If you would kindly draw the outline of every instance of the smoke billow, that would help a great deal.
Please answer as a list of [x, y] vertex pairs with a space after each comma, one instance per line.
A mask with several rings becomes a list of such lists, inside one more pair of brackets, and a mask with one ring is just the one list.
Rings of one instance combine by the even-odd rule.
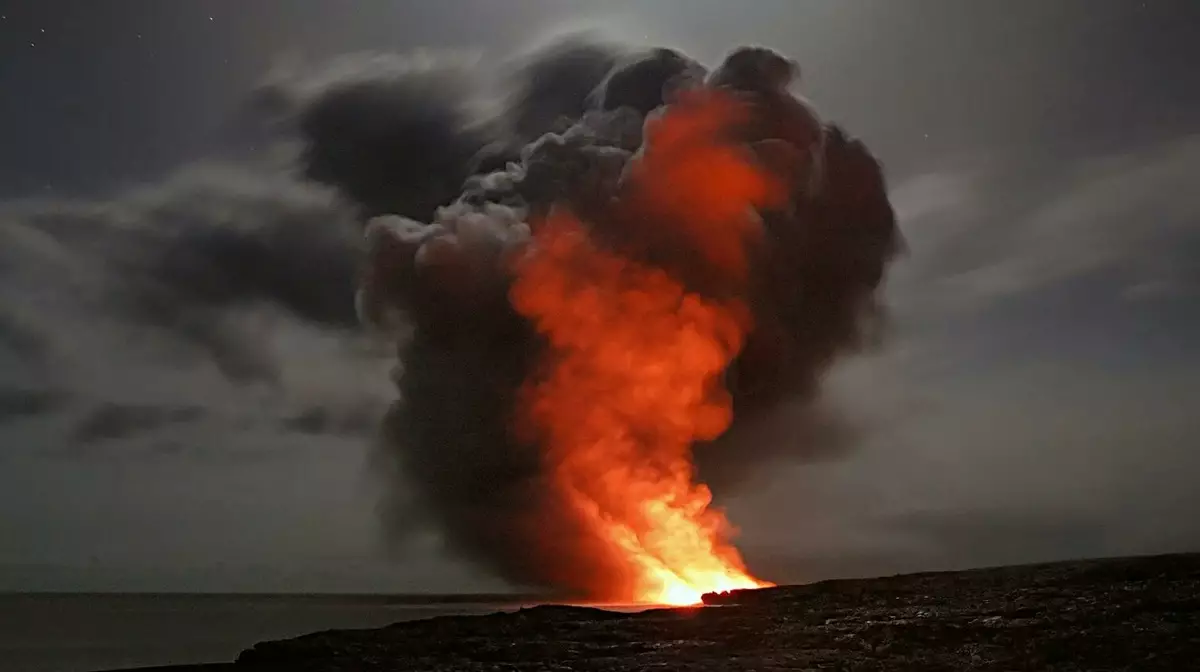
[[[765, 48], [738, 48], [712, 71], [674, 50], [624, 51], [601, 43], [566, 41], [535, 55], [518, 71], [515, 89], [498, 117], [472, 125], [445, 111], [467, 109], [471, 100], [416, 96], [405, 82], [326, 90], [298, 114], [308, 143], [307, 174], [341, 188], [371, 213], [388, 212], [367, 226], [368, 257], [357, 303], [363, 320], [396, 335], [399, 345], [396, 379], [400, 397], [385, 418], [379, 462], [393, 485], [381, 510], [393, 539], [430, 524], [440, 529], [450, 547], [515, 584], [596, 594], [597, 543], [547, 484], [546, 468], [537, 444], [515, 438], [512, 425], [519, 392], [545, 348], [542, 337], [510, 304], [514, 258], [529, 248], [541, 223], [565, 208], [587, 224], [590, 236], [622, 255], [662, 268], [699, 296], [736, 297], [750, 309], [753, 327], [725, 375], [735, 413], [730, 431], [694, 452], [700, 477], [720, 496], [772, 461], [813, 459], [840, 437], [836, 423], [818, 406], [820, 379], [839, 356], [854, 352], [876, 338], [883, 313], [876, 292], [900, 241], [880, 165], [867, 148], [791, 92], [800, 72], [795, 63]], [[692, 90], [720, 90], [748, 112], [734, 123], [709, 129], [769, 172], [786, 193], [759, 208], [759, 234], [715, 251], [694, 236], [704, 226], [706, 240], [732, 213], [714, 212], [723, 202], [709, 197], [722, 175], [688, 160], [672, 130], [657, 123], [667, 109], [686, 104]], [[431, 200], [459, 177], [461, 189], [424, 217]], [[791, 409], [786, 437], [769, 429], [783, 405]], [[731, 283], [727, 263], [744, 259], [744, 276]], [[444, 90], [423, 73], [417, 91]], [[425, 120], [435, 120], [436, 133], [424, 136]]]
[[437, 208], [455, 199], [471, 170], [472, 159], [497, 135], [472, 107], [470, 93], [475, 87], [467, 58], [453, 55], [404, 58], [392, 56], [346, 56], [316, 71], [288, 70], [272, 75], [256, 94], [257, 107], [305, 140], [300, 161], [306, 178], [340, 188], [368, 216], [387, 213], [425, 219]]
[[[777, 460], [816, 460], [853, 438], [819, 400], [821, 377], [837, 358], [867, 345], [877, 336], [882, 313], [876, 293], [899, 240], [880, 165], [866, 148], [792, 92], [800, 73], [796, 64], [765, 48], [738, 48], [712, 71], [676, 50], [631, 48], [576, 36], [526, 56], [507, 73], [493, 73], [464, 58], [346, 58], [317, 73], [276, 75], [259, 90], [256, 103], [301, 141], [295, 176], [221, 167], [201, 168], [107, 202], [33, 202], [1, 209], [0, 353], [11, 363], [0, 391], [0, 423], [71, 411], [83, 399], [102, 400], [79, 420], [68, 440], [93, 444], [205, 418], [206, 399], [163, 400], [116, 394], [111, 399], [87, 386], [106, 380], [119, 389], [119, 377], [54, 364], [77, 348], [73, 363], [105, 364], [104, 349], [119, 350], [135, 335], [155, 352], [201, 351], [232, 384], [282, 384], [279, 367], [254, 331], [238, 326], [239, 315], [263, 310], [344, 338], [364, 322], [397, 341], [396, 400], [384, 418], [376, 461], [389, 486], [380, 508], [388, 538], [399, 543], [426, 526], [438, 529], [451, 549], [515, 584], [595, 595], [604, 593], [596, 578], [612, 571], [611, 555], [551, 485], [544, 447], [513, 433], [521, 392], [547, 358], [546, 336], [513, 307], [514, 260], [537, 248], [540, 226], [565, 212], [582, 224], [596, 249], [665, 273], [688, 292], [719, 303], [731, 299], [748, 309], [750, 328], [723, 374], [734, 412], [732, 427], [694, 452], [697, 474], [719, 499]], [[744, 218], [718, 196], [743, 163], [769, 173], [780, 197], [754, 198], [753, 232], [721, 228]], [[367, 415], [345, 414], [318, 404], [286, 420], [288, 431], [359, 433]], [[740, 112], [713, 118], [692, 107], [698, 91], [719, 91]]]

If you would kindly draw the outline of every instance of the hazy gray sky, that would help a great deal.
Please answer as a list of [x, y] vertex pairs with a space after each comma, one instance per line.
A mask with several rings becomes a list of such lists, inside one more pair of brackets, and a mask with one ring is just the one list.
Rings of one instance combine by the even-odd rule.
[[[0, 2], [0, 193], [0, 372], [0, 589], [301, 590], [470, 590], [496, 587], [492, 581], [440, 554], [435, 538], [398, 559], [381, 556], [374, 514], [375, 491], [364, 462], [373, 420], [392, 396], [386, 359], [361, 356], [363, 346], [260, 306], [221, 313], [211, 338], [230, 338], [275, 366], [273, 385], [234, 384], [199, 344], [79, 307], [104, 290], [106, 265], [123, 263], [115, 251], [83, 264], [23, 224], [22, 208], [62, 207], [85, 196], [118, 221], [153, 221], [179, 201], [201, 202], [231, 180], [238, 184], [237, 206], [212, 218], [254, 217], [264, 203], [304, 201], [273, 180], [206, 169], [200, 161], [264, 163], [268, 148], [245, 106], [251, 92], [273, 66], [317, 64], [350, 52], [469, 47], [493, 61], [568, 29], [595, 25], [629, 42], [670, 45], [711, 64], [734, 45], [758, 43], [786, 52], [804, 68], [803, 90], [825, 115], [860, 135], [885, 162], [909, 251], [888, 282], [894, 322], [886, 348], [841, 366], [830, 379], [830, 400], [867, 429], [861, 447], [843, 460], [782, 471], [729, 506], [749, 562], [775, 580], [800, 580], [844, 573], [1200, 548], [1196, 403], [1200, 395], [1200, 313], [1197, 309], [1200, 239], [1200, 89], [1193, 84], [1200, 34], [1200, 5], [1186, 0], [1017, 0], [984, 4], [937, 0], [555, 2], [550, 0], [334, 3], [319, 0]], [[50, 368], [30, 364], [38, 352], [53, 354]]]

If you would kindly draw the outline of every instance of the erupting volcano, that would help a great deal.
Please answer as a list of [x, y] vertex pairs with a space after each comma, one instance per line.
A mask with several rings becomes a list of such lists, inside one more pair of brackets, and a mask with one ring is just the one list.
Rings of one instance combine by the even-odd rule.
[[682, 604], [697, 603], [704, 592], [761, 585], [748, 575], [737, 552], [726, 544], [727, 521], [711, 507], [708, 488], [693, 483], [692, 442], [717, 437], [731, 422], [730, 400], [719, 384], [721, 373], [732, 359], [742, 339], [744, 312], [686, 293], [682, 286], [658, 269], [642, 266], [595, 247], [580, 224], [563, 215], [538, 230], [529, 256], [520, 264], [512, 298], [517, 310], [533, 319], [550, 344], [541, 368], [531, 380], [522, 404], [523, 417], [543, 444], [552, 485], [622, 571], [597, 579], [606, 583], [605, 596], [619, 601]]
[[[622, 53], [604, 45], [566, 42], [532, 59], [492, 142], [480, 141], [461, 195], [424, 223], [402, 216], [379, 216], [368, 226], [369, 260], [358, 300], [365, 321], [393, 331], [400, 342], [399, 399], [385, 422], [380, 465], [394, 470], [395, 487], [382, 510], [395, 540], [432, 521], [449, 547], [518, 586], [550, 588], [563, 596], [624, 603], [695, 604], [706, 593], [771, 585], [755, 577], [732, 542], [735, 530], [715, 502], [765, 465], [818, 452], [818, 433], [803, 431], [817, 416], [818, 380], [838, 356], [863, 346], [880, 313], [875, 293], [899, 241], [880, 166], [862, 144], [819, 119], [811, 107], [789, 90], [799, 72], [794, 63], [765, 48], [738, 48], [712, 73], [676, 51]], [[810, 413], [792, 421], [786, 437], [762, 431], [782, 401], [800, 402]], [[328, 156], [314, 135], [311, 161]], [[314, 166], [314, 173], [333, 174], [331, 166]], [[488, 134], [465, 124], [463, 134]]]
[[[749, 312], [735, 299], [709, 298], [690, 292], [667, 272], [603, 249], [590, 239], [586, 226], [568, 213], [557, 213], [535, 228], [529, 251], [517, 266], [511, 297], [518, 312], [532, 320], [549, 345], [521, 403], [523, 417], [541, 443], [553, 485], [623, 571], [607, 580], [606, 594], [621, 601], [678, 604], [696, 604], [704, 593], [765, 585], [749, 575], [737, 551], [726, 542], [729, 525], [722, 514], [712, 507], [708, 488], [694, 483], [693, 442], [715, 440], [729, 427], [733, 403], [721, 376], [737, 355], [749, 326]], [[777, 199], [782, 186], [724, 137], [741, 111], [726, 95], [709, 92], [678, 102], [648, 128], [643, 155], [636, 158], [625, 190], [649, 195], [666, 207], [642, 209], [665, 215], [642, 226], [686, 225], [697, 251], [717, 261], [733, 282], [744, 275], [744, 238], [759, 232], [755, 208]], [[700, 208], [685, 190], [705, 189]], [[630, 216], [630, 210], [617, 207], [617, 216]]]

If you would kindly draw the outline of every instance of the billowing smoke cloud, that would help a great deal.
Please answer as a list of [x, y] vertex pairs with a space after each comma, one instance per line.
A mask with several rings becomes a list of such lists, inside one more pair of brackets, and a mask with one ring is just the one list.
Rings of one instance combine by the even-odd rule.
[[534, 140], [549, 131], [563, 131], [573, 125], [590, 107], [589, 97], [626, 54], [626, 50], [597, 36], [575, 35], [552, 43], [528, 57], [510, 78], [510, 92], [506, 97], [507, 128], [519, 139]]
[[[516, 396], [542, 346], [538, 337], [510, 306], [511, 260], [554, 207], [567, 207], [592, 226], [591, 234], [615, 249], [666, 269], [697, 293], [720, 296], [735, 290], [753, 311], [754, 329], [726, 375], [737, 416], [729, 433], [695, 450], [700, 475], [720, 497], [775, 460], [812, 460], [848, 442], [847, 429], [819, 405], [819, 380], [836, 359], [877, 339], [883, 316], [876, 292], [900, 243], [880, 164], [862, 143], [837, 126], [822, 121], [810, 105], [790, 91], [800, 75], [796, 64], [768, 49], [736, 49], [712, 72], [678, 52], [662, 49], [621, 55], [594, 45], [566, 43], [547, 49], [524, 66], [528, 87], [494, 127], [500, 129], [458, 197], [423, 221], [398, 213], [372, 220], [367, 231], [369, 257], [358, 303], [365, 321], [396, 333], [400, 343], [397, 383], [401, 395], [386, 419], [379, 462], [395, 485], [382, 508], [387, 531], [397, 539], [429, 523], [441, 528], [450, 547], [516, 584], [591, 592], [592, 543], [549, 489], [537, 446], [513, 439], [512, 424]], [[666, 105], [696, 86], [722, 89], [749, 106], [751, 119], [732, 128], [737, 143], [787, 187], [787, 198], [760, 213], [764, 235], [745, 251], [749, 261], [748, 285], [729, 286], [717, 260], [687, 235], [689, 224], [664, 226], [656, 218], [682, 212], [706, 219], [705, 166], [690, 165], [669, 174], [634, 179], [630, 172], [659, 164], [642, 158], [644, 137]], [[653, 185], [651, 194], [630, 193], [634, 184]], [[516, 151], [509, 145], [514, 137], [529, 140]], [[565, 77], [578, 85], [551, 86]]]
[[257, 93], [256, 100], [262, 110], [305, 139], [301, 161], [305, 177], [340, 188], [367, 215], [390, 213], [428, 219], [436, 208], [454, 199], [471, 171], [472, 158], [497, 134], [470, 105], [473, 80], [466, 57], [448, 55], [405, 58], [383, 55], [345, 57], [317, 71], [282, 71], [270, 77]]
[[[0, 356], [10, 363], [0, 384], [0, 423], [71, 410], [82, 396], [95, 401], [75, 423], [68, 439], [93, 444], [206, 418], [205, 400], [128, 398], [94, 389], [97, 380], [121, 387], [110, 370], [92, 371], [113, 353], [150, 343], [154, 352], [202, 352], [232, 385], [281, 385], [282, 372], [256, 330], [238, 326], [243, 311], [262, 311], [347, 336], [364, 321], [399, 342], [395, 380], [399, 393], [383, 424], [376, 462], [389, 486], [380, 508], [388, 538], [400, 543], [422, 528], [437, 527], [451, 549], [515, 584], [587, 592], [594, 559], [589, 540], [547, 486], [539, 447], [514, 440], [511, 428], [515, 395], [542, 351], [538, 335], [510, 304], [511, 256], [525, 248], [535, 227], [556, 207], [570, 207], [605, 245], [668, 269], [695, 292], [716, 295], [731, 291], [680, 226], [655, 226], [653, 203], [627, 193], [647, 128], [678, 95], [700, 85], [728, 90], [753, 109], [750, 121], [731, 129], [738, 144], [788, 186], [788, 199], [759, 214], [764, 234], [749, 250], [749, 283], [738, 290], [753, 313], [754, 328], [726, 376], [737, 415], [728, 433], [695, 452], [699, 474], [719, 499], [777, 460], [812, 460], [837, 452], [853, 441], [853, 429], [820, 404], [819, 379], [834, 361], [877, 338], [882, 313], [875, 293], [899, 241], [880, 166], [868, 149], [792, 93], [799, 76], [797, 65], [767, 49], [737, 49], [713, 71], [673, 49], [634, 50], [586, 36], [557, 41], [499, 74], [465, 58], [347, 58], [315, 73], [277, 75], [259, 90], [256, 102], [301, 141], [295, 176], [220, 167], [201, 168], [107, 202], [42, 202], [11, 205], [0, 212]], [[286, 431], [358, 433], [376, 416], [304, 400], [281, 422]], [[673, 173], [671, 197], [690, 199], [694, 213], [706, 203], [702, 182]]]

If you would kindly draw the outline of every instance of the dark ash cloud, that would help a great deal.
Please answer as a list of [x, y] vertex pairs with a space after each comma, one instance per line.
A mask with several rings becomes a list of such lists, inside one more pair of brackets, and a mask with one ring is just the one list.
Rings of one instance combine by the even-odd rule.
[[[854, 443], [854, 428], [818, 404], [821, 377], [837, 358], [875, 343], [883, 317], [876, 291], [900, 242], [881, 167], [868, 149], [838, 126], [821, 121], [811, 106], [788, 90], [797, 67], [771, 50], [736, 49], [712, 74], [680, 54], [662, 49], [612, 60], [611, 70], [599, 76], [572, 123], [550, 128], [516, 152], [504, 166], [468, 179], [461, 197], [425, 221], [395, 216], [376, 219], [368, 227], [369, 260], [358, 304], [369, 323], [399, 331], [399, 399], [386, 419], [378, 463], [392, 486], [382, 508], [386, 529], [399, 542], [426, 525], [440, 529], [453, 549], [515, 584], [588, 592], [601, 569], [593, 566], [603, 556], [545, 482], [538, 446], [513, 439], [514, 396], [539, 355], [540, 341], [509, 304], [508, 258], [526, 244], [539, 219], [555, 204], [569, 204], [609, 244], [664, 265], [698, 292], [729, 291], [721, 275], [687, 239], [671, 238], [671, 213], [630, 192], [630, 172], [640, 164], [644, 133], [651, 131], [660, 105], [692, 86], [725, 88], [752, 106], [752, 119], [737, 129], [739, 141], [790, 186], [786, 206], [762, 212], [765, 239], [751, 251], [753, 287], [746, 296], [757, 325], [728, 375], [737, 415], [732, 431], [709, 446], [696, 448], [701, 480], [710, 482], [718, 496], [728, 496], [759, 471], [778, 461], [808, 461], [838, 456]], [[595, 51], [554, 46], [535, 56], [529, 72], [560, 73], [603, 61]], [[549, 97], [542, 120], [561, 118], [569, 107], [561, 98]], [[693, 186], [697, 204], [705, 187]], [[515, 97], [524, 106], [537, 96]], [[537, 117], [519, 109], [518, 118]]]
[[506, 84], [504, 121], [521, 144], [534, 140], [546, 133], [566, 130], [588, 110], [590, 98], [612, 70], [631, 50], [594, 34], [582, 33], [561, 37], [523, 58]]
[[103, 403], [88, 411], [72, 432], [72, 439], [83, 444], [91, 444], [124, 439], [143, 432], [161, 429], [198, 420], [205, 416], [205, 409], [192, 406], [161, 406]]
[[289, 415], [281, 420], [280, 427], [286, 431], [310, 435], [328, 435], [372, 437], [378, 432], [380, 410], [370, 404], [364, 403], [347, 408], [341, 408], [330, 405], [311, 405]]
[[66, 401], [63, 394], [54, 391], [44, 390], [0, 387], [0, 427], [6, 423], [40, 415], [61, 408]]
[[456, 196], [469, 173], [472, 160], [496, 135], [494, 129], [480, 122], [472, 108], [472, 77], [458, 58], [431, 59], [376, 55], [344, 58], [318, 71], [278, 74], [256, 94], [261, 106], [300, 138], [302, 145], [300, 163], [305, 177], [340, 189], [367, 215], [390, 213], [424, 219]]

